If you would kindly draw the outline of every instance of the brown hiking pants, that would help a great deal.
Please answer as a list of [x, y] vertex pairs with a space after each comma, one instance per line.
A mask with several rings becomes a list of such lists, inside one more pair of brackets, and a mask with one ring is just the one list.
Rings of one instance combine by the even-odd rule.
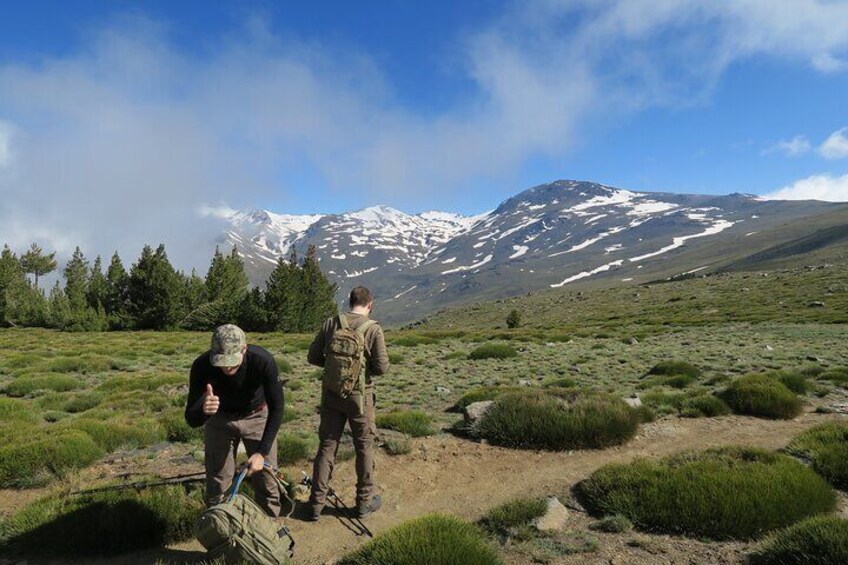
[[[240, 441], [244, 443], [248, 457], [257, 451], [267, 420], [268, 410], [265, 408], [249, 415], [241, 415], [218, 412], [206, 421], [204, 431], [205, 445], [206, 501], [209, 506], [222, 502], [229, 493], [233, 483], [236, 467], [237, 452]], [[255, 473], [250, 479], [254, 488], [257, 504], [273, 517], [279, 516], [281, 507], [279, 485], [269, 472]], [[275, 439], [265, 461], [277, 467], [277, 443]]]
[[375, 465], [374, 448], [376, 434], [375, 413], [375, 399], [373, 387], [365, 390], [362, 413], [360, 413], [358, 401], [361, 395], [360, 391], [354, 391], [347, 399], [343, 399], [332, 393], [323, 391], [319, 430], [319, 448], [314, 462], [311, 495], [309, 501], [309, 507], [314, 514], [319, 514], [325, 504], [333, 471], [335, 458], [343, 431], [346, 423], [350, 424], [356, 456], [356, 470], [357, 476], [356, 499], [357, 507], [363, 507], [370, 503], [374, 493], [373, 473]]

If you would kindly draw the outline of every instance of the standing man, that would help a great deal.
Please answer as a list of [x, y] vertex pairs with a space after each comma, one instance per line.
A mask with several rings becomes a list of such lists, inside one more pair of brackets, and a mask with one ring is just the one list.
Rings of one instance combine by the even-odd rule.
[[278, 485], [270, 473], [262, 472], [265, 461], [277, 466], [277, 446], [276, 437], [282, 421], [284, 400], [276, 362], [272, 355], [262, 347], [247, 344], [244, 332], [236, 325], [226, 324], [215, 329], [212, 336], [211, 349], [197, 358], [192, 365], [185, 418], [190, 427], [204, 426], [206, 483], [206, 502], [210, 506], [221, 502], [232, 484], [236, 467], [236, 458], [239, 442], [243, 442], [248, 455], [248, 474], [252, 479], [258, 504], [273, 518], [280, 515], [280, 494]]
[[[356, 490], [356, 512], [361, 519], [382, 507], [381, 497], [374, 493], [374, 443], [376, 434], [375, 413], [375, 390], [372, 378], [387, 373], [389, 362], [383, 331], [377, 322], [369, 319], [373, 306], [373, 295], [369, 289], [359, 286], [351, 291], [349, 301], [350, 311], [328, 319], [312, 341], [308, 354], [308, 363], [324, 368], [319, 433], [319, 447], [314, 463], [312, 486], [306, 520], [317, 521], [325, 503], [338, 446], [346, 423], [350, 424], [356, 456], [357, 485]], [[345, 371], [351, 372], [348, 386], [339, 386], [339, 382], [345, 383]]]

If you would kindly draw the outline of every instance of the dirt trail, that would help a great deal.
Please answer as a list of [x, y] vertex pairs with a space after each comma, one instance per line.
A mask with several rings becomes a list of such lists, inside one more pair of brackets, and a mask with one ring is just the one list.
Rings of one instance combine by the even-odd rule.
[[[732, 444], [742, 444], [772, 449], [782, 448], [796, 434], [811, 426], [835, 417], [809, 413], [791, 421], [772, 421], [741, 417], [687, 419], [675, 418], [644, 425], [636, 438], [624, 446], [598, 451], [578, 451], [567, 453], [530, 452], [504, 449], [446, 436], [415, 441], [412, 453], [401, 457], [380, 456], [376, 475], [383, 489], [384, 508], [366, 521], [375, 534], [409, 519], [432, 512], [445, 512], [474, 520], [494, 506], [520, 496], [568, 493], [570, 487], [604, 464], [627, 461], [639, 456], [662, 456], [686, 449], [699, 449]], [[351, 534], [334, 516], [323, 516], [318, 525], [292, 521], [292, 528], [298, 547], [298, 563], [326, 563], [365, 541]], [[355, 474], [352, 461], [338, 465], [334, 485], [347, 501], [352, 503]], [[196, 549], [194, 545], [188, 544], [178, 549]]]
[[[377, 478], [383, 489], [383, 509], [366, 520], [370, 529], [378, 533], [409, 519], [433, 512], [443, 512], [474, 520], [494, 506], [520, 496], [563, 495], [576, 483], [604, 464], [629, 461], [636, 457], [657, 457], [685, 450], [739, 444], [775, 449], [785, 446], [792, 437], [813, 425], [846, 416], [807, 413], [792, 421], [773, 421], [734, 416], [696, 419], [671, 418], [644, 425], [636, 438], [624, 446], [598, 451], [580, 451], [556, 453], [509, 450], [447, 436], [441, 436], [415, 440], [410, 455], [393, 457], [383, 454], [378, 458]], [[699, 542], [658, 536], [663, 558], [657, 557], [644, 549], [624, 548], [620, 536], [613, 549], [602, 539], [599, 553], [578, 555], [563, 561], [576, 563], [663, 562], [726, 562], [741, 552], [740, 544], [703, 544]], [[328, 563], [367, 540], [354, 536], [337, 517], [324, 515], [317, 525], [294, 520], [289, 523], [297, 543], [297, 564]], [[188, 542], [163, 550], [98, 563], [152, 563], [158, 558], [170, 563], [196, 559], [201, 548], [196, 542]], [[355, 474], [352, 460], [337, 465], [334, 486], [347, 502], [352, 502]], [[620, 551], [642, 552], [642, 556], [622, 556]], [[587, 518], [575, 514], [575, 518], [586, 522]]]

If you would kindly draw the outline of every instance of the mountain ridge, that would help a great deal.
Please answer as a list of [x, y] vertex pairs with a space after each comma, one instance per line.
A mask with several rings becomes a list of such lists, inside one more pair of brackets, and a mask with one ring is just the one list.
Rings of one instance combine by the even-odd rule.
[[[774, 201], [748, 194], [708, 195], [633, 191], [585, 181], [563, 180], [531, 187], [501, 202], [494, 210], [471, 216], [433, 210], [412, 215], [382, 204], [339, 214], [288, 215], [259, 210], [234, 213], [219, 243], [234, 245], [244, 260], [252, 284], [262, 285], [279, 258], [293, 252], [301, 257], [311, 245], [316, 247], [323, 271], [338, 285], [340, 302], [353, 284], [369, 285], [379, 298], [381, 320], [391, 323], [407, 322], [444, 307], [481, 298], [499, 298], [538, 290], [590, 283], [618, 284], [719, 268], [775, 245], [812, 234], [814, 230], [848, 222], [848, 205], [809, 201]], [[824, 225], [817, 225], [814, 218], [828, 218]], [[782, 225], [795, 226], [782, 233]]]

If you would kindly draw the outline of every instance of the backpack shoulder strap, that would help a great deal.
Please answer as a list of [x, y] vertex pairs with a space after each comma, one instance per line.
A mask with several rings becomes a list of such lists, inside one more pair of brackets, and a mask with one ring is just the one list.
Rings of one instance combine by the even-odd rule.
[[370, 319], [364, 322], [359, 326], [356, 329], [357, 332], [364, 336], [365, 332], [369, 329], [368, 328], [378, 323], [374, 320], [370, 320]]
[[340, 313], [337, 317], [339, 324], [341, 329], [346, 330], [348, 330], [350, 326], [346, 316], [342, 313]]

